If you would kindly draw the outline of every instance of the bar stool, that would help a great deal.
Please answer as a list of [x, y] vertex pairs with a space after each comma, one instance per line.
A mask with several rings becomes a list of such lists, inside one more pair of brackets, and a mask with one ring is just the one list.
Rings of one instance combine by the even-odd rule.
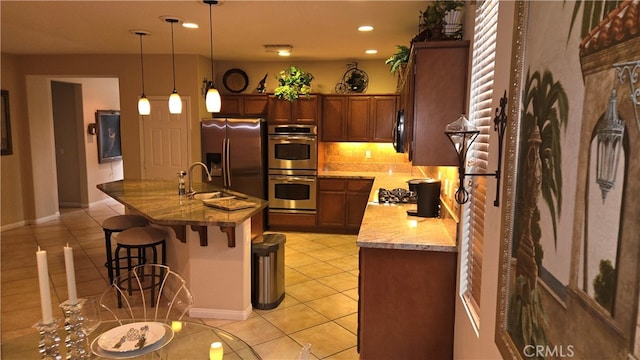
[[111, 237], [113, 233], [119, 233], [125, 230], [136, 227], [142, 227], [148, 225], [148, 220], [142, 216], [138, 215], [129, 214], [125, 215], [118, 215], [107, 218], [103, 221], [102, 226], [105, 234], [106, 260], [105, 267], [107, 268], [110, 285], [112, 282], [113, 284], [114, 276], [113, 255], [112, 254]]
[[[114, 262], [115, 264], [115, 279], [122, 279], [121, 274], [121, 262], [126, 259], [126, 269], [127, 273], [131, 272], [136, 266], [144, 264], [157, 264], [166, 265], [166, 241], [167, 233], [159, 228], [148, 226], [143, 227], [134, 227], [123, 231], [117, 236]], [[120, 287], [127, 290], [129, 294], [133, 291], [131, 283], [131, 276], [127, 276], [128, 285]], [[147, 259], [146, 249], [151, 249], [152, 255], [152, 259]], [[161, 247], [161, 260], [158, 262], [157, 246]], [[151, 303], [154, 303], [154, 295], [155, 291], [151, 290]], [[155, 279], [152, 279], [151, 288], [156, 286]], [[126, 254], [123, 258], [121, 254], [121, 250], [126, 250]], [[118, 295], [118, 306], [121, 307], [121, 300]], [[133, 249], [136, 253], [132, 254]]]

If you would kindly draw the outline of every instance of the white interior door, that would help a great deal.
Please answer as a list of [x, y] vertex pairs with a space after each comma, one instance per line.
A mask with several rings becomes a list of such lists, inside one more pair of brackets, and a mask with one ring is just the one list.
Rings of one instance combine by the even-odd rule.
[[190, 147], [189, 126], [190, 113], [189, 98], [182, 96], [183, 109], [182, 114], [170, 114], [168, 108], [168, 98], [150, 98], [151, 114], [142, 118], [143, 136], [141, 140], [143, 169], [142, 174], [142, 179], [176, 179], [178, 171], [188, 169], [188, 156]]

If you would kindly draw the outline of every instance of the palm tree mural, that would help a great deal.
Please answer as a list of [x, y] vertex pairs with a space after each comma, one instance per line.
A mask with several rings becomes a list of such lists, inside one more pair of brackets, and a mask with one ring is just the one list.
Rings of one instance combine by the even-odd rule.
[[[535, 125], [540, 135], [541, 141], [539, 151], [542, 181], [541, 186], [541, 194], [550, 212], [553, 230], [554, 243], [557, 247], [557, 221], [560, 216], [562, 208], [562, 187], [561, 146], [560, 142], [561, 130], [566, 130], [569, 108], [567, 96], [560, 82], [554, 82], [552, 72], [546, 71], [541, 75], [539, 71], [532, 73], [528, 70], [525, 83], [523, 98], [521, 132], [523, 141], [527, 141]], [[518, 187], [517, 200], [519, 204], [523, 203], [524, 192], [528, 192], [525, 182], [527, 151], [523, 151], [519, 154], [518, 165]], [[537, 206], [533, 215], [538, 221], [533, 221], [531, 230], [536, 246], [536, 263], [540, 265], [542, 253], [538, 254], [541, 231], [539, 225], [539, 210]], [[516, 216], [514, 227], [514, 235], [513, 254], [517, 251], [523, 231], [523, 222], [518, 220], [522, 217]]]
[[515, 288], [509, 303], [509, 313], [508, 330], [519, 349], [524, 349], [526, 345], [543, 346], [548, 344], [544, 328], [547, 322], [537, 283], [538, 270], [541, 266], [543, 253], [541, 244], [540, 210], [538, 206], [538, 199], [541, 194], [549, 210], [553, 225], [554, 244], [557, 248], [557, 221], [561, 213], [562, 191], [561, 148], [560, 142], [561, 130], [566, 130], [568, 115], [568, 98], [561, 84], [555, 81], [551, 72], [546, 71], [542, 74], [536, 70], [532, 75], [528, 69], [522, 96], [521, 137], [521, 151], [518, 158], [517, 186], [512, 256], [516, 258], [516, 279]]

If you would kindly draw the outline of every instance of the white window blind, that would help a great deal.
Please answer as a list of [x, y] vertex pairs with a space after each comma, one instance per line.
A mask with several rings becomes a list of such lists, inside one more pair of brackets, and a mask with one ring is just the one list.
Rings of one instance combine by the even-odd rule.
[[[478, 3], [475, 16], [475, 28], [473, 44], [472, 67], [469, 120], [480, 129], [480, 134], [470, 149], [468, 155], [467, 171], [473, 173], [487, 173], [488, 161], [489, 135], [492, 128], [492, 110], [493, 86], [498, 10], [498, 0], [487, 0]], [[486, 189], [486, 177], [467, 177], [471, 182], [471, 196], [469, 204], [463, 208], [462, 223], [462, 234], [461, 291], [475, 326], [479, 329], [479, 308], [481, 301], [481, 287]]]

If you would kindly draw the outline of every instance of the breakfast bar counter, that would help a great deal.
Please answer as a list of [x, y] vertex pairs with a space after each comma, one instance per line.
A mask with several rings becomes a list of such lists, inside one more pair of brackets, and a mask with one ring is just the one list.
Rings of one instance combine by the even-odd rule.
[[200, 201], [187, 199], [186, 195], [177, 195], [177, 182], [164, 180], [121, 180], [97, 185], [97, 188], [124, 205], [146, 217], [151, 221], [157, 224], [172, 225], [200, 225], [237, 226], [263, 209], [267, 206], [267, 202], [261, 199], [223, 189], [216, 186], [204, 183], [195, 183], [194, 188], [197, 193], [224, 191], [238, 196], [256, 205], [245, 209], [230, 211], [223, 211], [206, 206]]
[[[262, 213], [268, 202], [261, 199], [225, 190], [223, 191], [235, 196], [228, 201], [236, 201], [248, 207], [235, 210], [224, 210], [208, 206], [203, 201], [178, 195], [177, 181], [154, 180], [122, 180], [98, 185], [98, 189], [124, 205], [128, 212], [134, 212], [147, 218], [153, 226], [164, 229], [167, 233], [167, 265], [184, 277], [194, 297], [194, 305], [188, 314], [193, 317], [245, 320], [251, 313], [251, 243], [262, 234]], [[210, 193], [224, 190], [216, 186], [204, 183], [193, 183], [194, 189], [199, 193]]]

